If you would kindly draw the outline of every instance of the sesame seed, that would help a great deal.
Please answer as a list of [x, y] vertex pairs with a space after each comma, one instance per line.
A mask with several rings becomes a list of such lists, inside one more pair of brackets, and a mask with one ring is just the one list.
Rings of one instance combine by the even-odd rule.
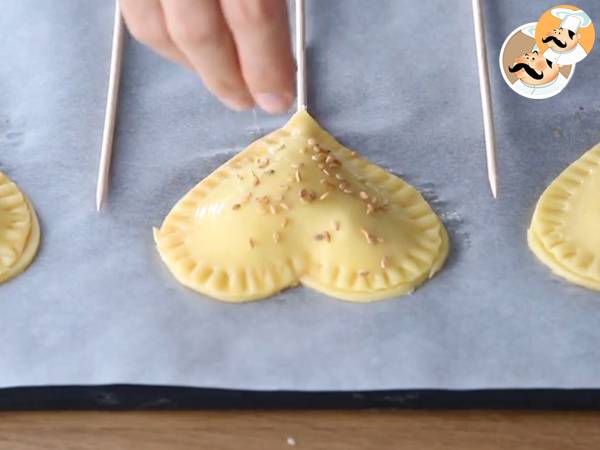
[[340, 174], [338, 173], [334, 176], [339, 180], [344, 180], [343, 176]]
[[309, 138], [307, 141], [308, 145], [313, 146], [315, 146], [317, 142], [316, 139], [312, 138]]
[[344, 181], [338, 185], [339, 189], [343, 191], [343, 190], [348, 189], [349, 185], [346, 181]]
[[316, 154], [318, 155], [313, 155], [311, 158], [312, 160], [317, 161], [322, 161], [323, 158], [321, 154]]
[[314, 236], [315, 240], [320, 241], [324, 240], [325, 239], [326, 239], [324, 234], [320, 233]]
[[329, 196], [330, 192], [331, 191], [328, 191], [324, 193], [319, 197], [320, 200], [324, 200], [325, 199]]
[[276, 244], [279, 243], [280, 239], [280, 233], [276, 231], [276, 232], [273, 233], [273, 239]]
[[256, 202], [266, 206], [267, 205], [270, 203], [270, 199], [268, 195], [263, 195], [265, 196], [257, 197], [256, 198]]
[[351, 151], [351, 156], [354, 158], [358, 157], [357, 156], [357, 152], [355, 151]]
[[290, 208], [285, 202], [281, 202], [279, 206], [280, 206], [284, 209], [286, 210], [290, 210]]
[[384, 269], [384, 270], [389, 268], [390, 264], [390, 262], [389, 257], [385, 256], [381, 259], [380, 264], [381, 268]]
[[376, 238], [377, 242], [378, 243], [384, 243], [384, 238], [380, 237], [378, 237]]
[[326, 158], [325, 163], [328, 164], [329, 164], [335, 160], [335, 158], [330, 155], [329, 154]]
[[327, 242], [331, 242], [331, 236], [329, 232], [328, 231], [324, 231], [323, 236], [324, 234], [325, 239]]
[[252, 175], [254, 179], [254, 183], [253, 181], [254, 186], [256, 186], [260, 184], [260, 180], [256, 174], [255, 175], [254, 171], [251, 171]]
[[325, 168], [325, 164], [321, 163], [319, 163], [318, 166], [318, 168], [322, 170], [323, 169]]
[[305, 203], [309, 203], [313, 201], [316, 197], [316, 193], [311, 191], [309, 191], [306, 189], [302, 189], [300, 192], [300, 198], [301, 202]]
[[289, 221], [290, 220], [286, 217], [283, 217], [281, 222], [282, 228], [284, 228], [288, 225]]
[[251, 248], [254, 248], [255, 247], [255, 243], [253, 239], [251, 238], [249, 238], [249, 241], [248, 241]]
[[276, 213], [277, 215], [277, 211], [275, 206], [271, 204], [269, 207], [271, 214], [275, 215]]
[[234, 204], [232, 207], [233, 210], [239, 210], [241, 208], [241, 204], [237, 203], [238, 204]]
[[296, 180], [298, 183], [302, 181], [302, 176], [299, 170], [296, 170], [295, 175]]
[[375, 209], [371, 203], [367, 204], [367, 208], [366, 211], [367, 215], [371, 215], [375, 210]]
[[313, 152], [318, 153], [321, 151], [321, 150], [318, 145], [314, 145], [312, 148]]
[[377, 242], [375, 238], [366, 230], [363, 228], [359, 231], [361, 231], [367, 242], [367, 243], [372, 245], [376, 243]]
[[329, 171], [326, 169], [322, 169], [322, 171], [326, 176], [330, 176], [331, 175]]
[[368, 200], [369, 197], [367, 193], [363, 191], [362, 190], [359, 194], [360, 198], [364, 200]]
[[345, 189], [342, 191], [346, 194], [353, 194], [353, 191], [350, 189]]
[[258, 167], [262, 169], [263, 168], [267, 167], [270, 163], [270, 160], [267, 158], [257, 158], [256, 162]]

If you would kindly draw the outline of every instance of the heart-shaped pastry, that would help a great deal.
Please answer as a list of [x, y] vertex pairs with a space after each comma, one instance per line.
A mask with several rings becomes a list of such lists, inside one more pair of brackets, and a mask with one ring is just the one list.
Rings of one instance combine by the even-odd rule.
[[529, 247], [542, 262], [551, 268], [554, 273], [574, 283], [591, 289], [600, 290], [600, 143], [564, 171], [547, 189], [541, 197], [536, 207], [528, 234]]
[[220, 300], [238, 302], [263, 298], [300, 283], [331, 296], [350, 301], [367, 302], [409, 293], [440, 270], [448, 254], [448, 237], [443, 224], [418, 192], [399, 178], [374, 165], [340, 144], [316, 123], [307, 112], [299, 112], [282, 128], [255, 142], [198, 184], [178, 202], [155, 233], [155, 240], [162, 259], [176, 278], [185, 286]]
[[0, 284], [16, 276], [25, 270], [34, 258], [40, 242], [40, 231], [38, 221], [34, 210], [24, 195], [7, 176], [0, 172]]

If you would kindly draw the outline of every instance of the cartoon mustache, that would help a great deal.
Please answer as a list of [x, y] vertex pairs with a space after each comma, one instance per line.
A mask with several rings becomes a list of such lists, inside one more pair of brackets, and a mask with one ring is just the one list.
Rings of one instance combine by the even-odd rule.
[[530, 77], [536, 80], [540, 80], [544, 78], [544, 76], [543, 72], [539, 73], [532, 68], [526, 64], [522, 63], [519, 63], [512, 67], [509, 66], [509, 72], [514, 73], [524, 69]]
[[554, 36], [549, 36], [541, 40], [543, 43], [547, 43], [553, 41], [558, 47], [562, 48], [566, 48], [567, 44], [562, 42]]

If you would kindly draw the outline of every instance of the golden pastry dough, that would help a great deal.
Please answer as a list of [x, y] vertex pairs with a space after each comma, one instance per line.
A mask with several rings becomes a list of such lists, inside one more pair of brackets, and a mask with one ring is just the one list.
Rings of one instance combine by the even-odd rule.
[[25, 270], [34, 258], [38, 248], [40, 239], [40, 233], [39, 224], [35, 213], [30, 203], [13, 182], [0, 171], [0, 284], [16, 276]]
[[542, 262], [551, 268], [554, 273], [574, 283], [591, 289], [600, 290], [600, 146], [599, 144], [564, 171], [547, 189], [538, 202], [528, 234], [529, 247]]
[[255, 142], [198, 184], [178, 202], [155, 233], [155, 240], [161, 257], [175, 277], [183, 284], [199, 292], [224, 301], [239, 302], [263, 298], [300, 283], [337, 298], [361, 302], [372, 301], [409, 293], [440, 270], [448, 253], [448, 238], [444, 226], [420, 194], [401, 179], [370, 163], [339, 143], [316, 123], [307, 112], [299, 112], [284, 127]]

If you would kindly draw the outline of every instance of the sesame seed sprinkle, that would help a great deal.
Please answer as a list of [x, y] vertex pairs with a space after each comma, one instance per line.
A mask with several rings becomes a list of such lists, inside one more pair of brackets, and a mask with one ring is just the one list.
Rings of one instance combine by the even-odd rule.
[[302, 180], [302, 176], [300, 170], [296, 170], [295, 175], [296, 180], [299, 184]]
[[276, 244], [279, 243], [280, 239], [280, 233], [276, 231], [276, 232], [273, 233], [273, 239]]
[[241, 208], [241, 204], [237, 203], [238, 204], [234, 204], [232, 207], [233, 210], [239, 210]]
[[364, 200], [368, 200], [369, 198], [368, 194], [364, 191], [361, 191], [359, 194], [360, 198]]
[[253, 239], [251, 238], [250, 237], [248, 241], [251, 248], [254, 248], [255, 247], [255, 243]]
[[381, 268], [385, 270], [389, 268], [390, 266], [390, 262], [389, 257], [385, 256], [381, 259], [380, 264]]
[[317, 142], [316, 139], [312, 138], [309, 138], [307, 141], [308, 145], [313, 146], [315, 146]]
[[328, 191], [324, 193], [319, 197], [320, 200], [324, 200], [325, 199], [329, 196], [330, 192], [331, 191]]

